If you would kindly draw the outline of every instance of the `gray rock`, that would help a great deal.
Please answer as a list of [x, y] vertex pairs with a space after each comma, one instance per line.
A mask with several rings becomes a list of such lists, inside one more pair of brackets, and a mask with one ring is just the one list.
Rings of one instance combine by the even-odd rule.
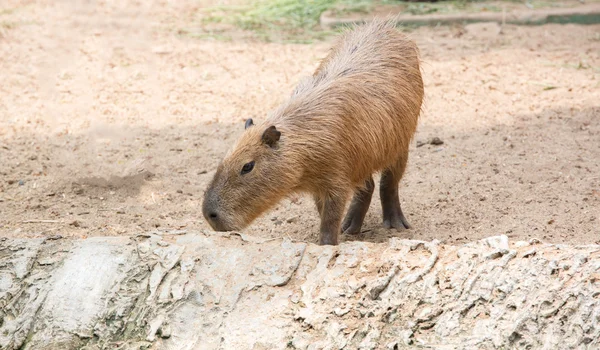
[[600, 282], [599, 245], [578, 246], [509, 242], [506, 236], [493, 237], [461, 246], [443, 246], [437, 241], [429, 242], [394, 239], [385, 244], [346, 242], [337, 247], [310, 245], [283, 240], [262, 241], [242, 234], [187, 233], [174, 235], [150, 234], [127, 237], [100, 237], [83, 240], [0, 240], [0, 349], [94, 349], [107, 348], [136, 349], [152, 347], [156, 349], [391, 349], [415, 346], [439, 348], [599, 348]]

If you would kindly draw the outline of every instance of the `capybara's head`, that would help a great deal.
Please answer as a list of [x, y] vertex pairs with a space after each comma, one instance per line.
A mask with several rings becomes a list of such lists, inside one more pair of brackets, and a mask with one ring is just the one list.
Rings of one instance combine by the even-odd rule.
[[247, 119], [245, 126], [245, 131], [237, 143], [229, 152], [219, 165], [213, 178], [206, 191], [203, 204], [203, 215], [213, 229], [217, 231], [231, 231], [240, 230], [248, 225], [261, 214], [275, 204], [283, 197], [289, 193], [293, 176], [289, 169], [282, 150], [281, 133], [274, 125], [254, 125], [251, 119]]

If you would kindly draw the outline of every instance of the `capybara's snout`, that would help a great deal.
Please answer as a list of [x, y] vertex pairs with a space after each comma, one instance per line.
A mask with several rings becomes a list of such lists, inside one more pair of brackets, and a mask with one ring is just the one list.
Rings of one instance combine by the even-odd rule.
[[219, 208], [218, 202], [218, 198], [215, 193], [210, 189], [206, 194], [203, 203], [202, 209], [203, 215], [211, 227], [216, 231], [228, 231], [232, 230], [227, 223], [224, 216], [222, 212]]

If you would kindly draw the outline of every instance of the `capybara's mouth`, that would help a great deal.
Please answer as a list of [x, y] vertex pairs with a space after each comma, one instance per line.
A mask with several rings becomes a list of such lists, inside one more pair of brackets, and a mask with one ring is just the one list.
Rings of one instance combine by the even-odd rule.
[[235, 231], [235, 229], [228, 227], [224, 225], [220, 225], [219, 224], [215, 225], [211, 225], [214, 230], [218, 232], [224, 232]]
[[208, 223], [214, 231], [221, 232], [237, 231], [236, 230], [238, 229], [232, 225], [230, 225], [222, 220], [221, 218], [215, 218], [208, 216], [209, 217], [205, 217]]
[[231, 231], [231, 229], [224, 224], [218, 221], [212, 220], [209, 218], [207, 218], [207, 221], [213, 230], [219, 232], [224, 232]]

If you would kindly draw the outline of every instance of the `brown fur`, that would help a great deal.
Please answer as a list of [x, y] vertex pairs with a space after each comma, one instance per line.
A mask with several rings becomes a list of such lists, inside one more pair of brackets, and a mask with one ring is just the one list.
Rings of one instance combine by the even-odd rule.
[[[343, 35], [312, 76], [301, 81], [290, 98], [260, 124], [250, 126], [221, 163], [207, 191], [203, 207], [205, 217], [210, 212], [218, 213], [218, 219], [207, 219], [214, 229], [235, 230], [243, 228], [287, 195], [296, 192], [308, 192], [314, 196], [321, 218], [321, 244], [337, 244], [343, 210], [351, 193], [355, 194], [343, 227], [352, 234], [359, 230], [369, 205], [373, 188], [372, 174], [383, 170], [381, 186], [384, 220], [388, 227], [409, 226], [400, 209], [397, 186], [406, 165], [409, 144], [415, 132], [423, 98], [423, 88], [417, 47], [410, 39], [395, 29], [392, 22], [376, 21], [369, 24], [354, 28]], [[262, 141], [263, 133], [271, 126], [275, 126], [282, 136], [272, 147]], [[254, 170], [243, 175], [239, 172], [250, 160], [255, 162]]]

